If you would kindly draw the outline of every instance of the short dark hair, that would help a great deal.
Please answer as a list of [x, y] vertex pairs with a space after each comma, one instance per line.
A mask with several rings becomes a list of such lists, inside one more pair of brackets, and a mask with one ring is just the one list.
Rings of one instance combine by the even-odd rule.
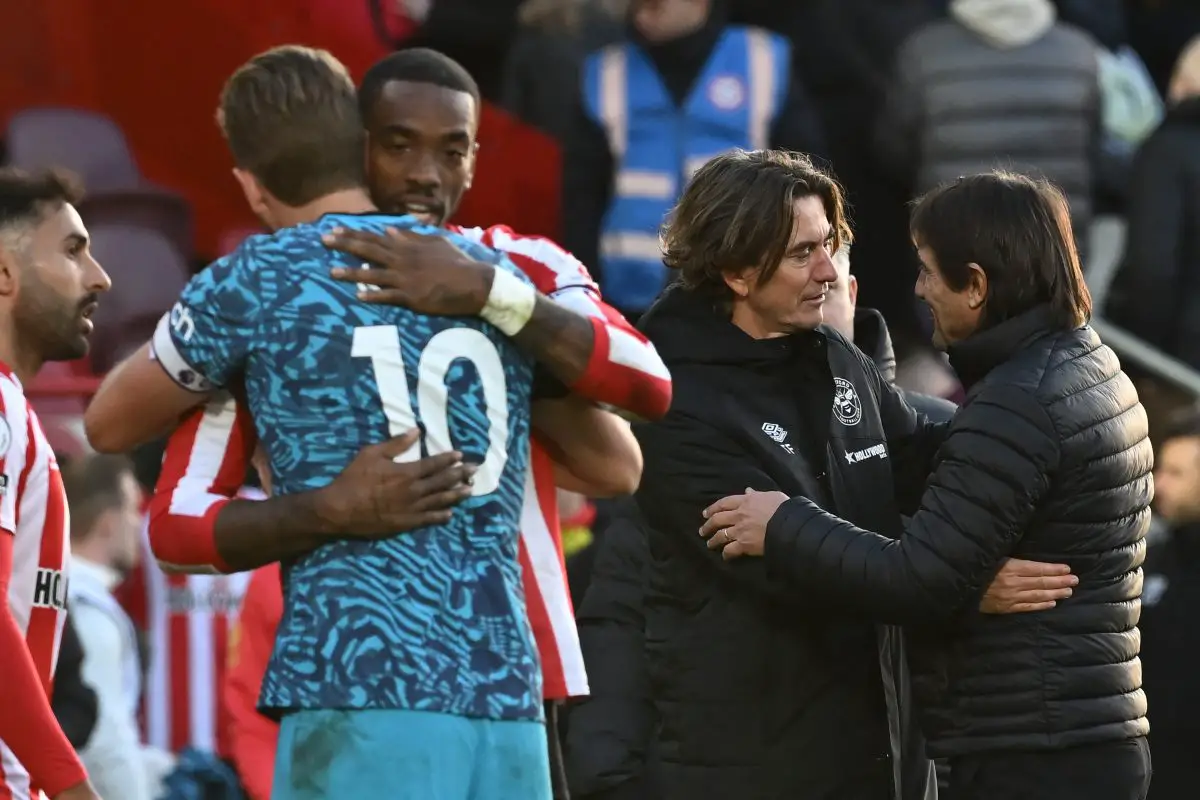
[[288, 44], [259, 54], [238, 69], [227, 81], [222, 92], [217, 118], [237, 166], [252, 173], [274, 197], [295, 208], [337, 191], [361, 187], [364, 183], [363, 133], [356, 105], [354, 84], [344, 65], [326, 51]]
[[725, 301], [733, 296], [724, 279], [725, 275], [750, 266], [760, 266], [759, 282], [772, 278], [788, 249], [794, 223], [793, 202], [807, 196], [820, 196], [833, 231], [832, 253], [853, 240], [845, 210], [842, 191], [835, 179], [802, 154], [776, 150], [733, 151], [712, 158], [695, 173], [664, 225], [662, 237], [665, 266], [678, 272], [678, 280], [687, 289], [710, 291]]
[[1200, 438], [1200, 408], [1193, 406], [1182, 410], [1168, 417], [1159, 442], [1160, 444], [1177, 439], [1186, 438]]
[[980, 327], [987, 328], [1046, 303], [1053, 309], [1055, 322], [1067, 330], [1085, 324], [1091, 317], [1092, 301], [1082, 273], [1071, 224], [1068, 203], [1062, 192], [1048, 181], [1002, 170], [963, 177], [938, 187], [914, 202], [909, 229], [917, 245], [930, 248], [945, 282], [956, 292], [968, 284], [971, 263], [977, 264], [988, 278], [988, 289]]
[[359, 108], [362, 119], [366, 119], [388, 83], [398, 81], [429, 84], [469, 94], [473, 97], [477, 113], [481, 105], [481, 95], [477, 84], [468, 71], [457, 61], [436, 50], [418, 47], [396, 51], [376, 62], [364, 75], [358, 89]]
[[98, 454], [91, 453], [71, 459], [69, 463], [61, 466], [62, 478], [70, 509], [72, 540], [80, 540], [91, 532], [98, 518], [105, 512], [119, 507], [123, 501], [122, 492], [122, 482], [125, 475], [134, 476], [133, 465], [129, 458], [123, 455]]
[[82, 185], [72, 173], [56, 168], [35, 172], [9, 167], [0, 169], [0, 230], [37, 221], [47, 209], [54, 209], [66, 204], [77, 204], [83, 197]]

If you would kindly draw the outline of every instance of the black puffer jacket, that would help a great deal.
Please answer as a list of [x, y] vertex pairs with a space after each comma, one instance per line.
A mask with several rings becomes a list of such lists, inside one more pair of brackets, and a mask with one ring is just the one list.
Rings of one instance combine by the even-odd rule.
[[[1145, 414], [1116, 357], [1089, 328], [1055, 330], [1048, 308], [1040, 307], [974, 336], [951, 349], [951, 360], [969, 392], [940, 451], [919, 509], [899, 541], [879, 536], [831, 516], [799, 497], [785, 503], [769, 524], [765, 557], [770, 575], [866, 611], [879, 620], [908, 624], [910, 654], [919, 711], [933, 757], [1011, 749], [1040, 750], [1143, 736], [1148, 730], [1138, 651], [1144, 537], [1149, 523], [1153, 458]], [[1004, 557], [1069, 564], [1080, 581], [1072, 597], [1046, 612], [987, 617], [973, 610]]]

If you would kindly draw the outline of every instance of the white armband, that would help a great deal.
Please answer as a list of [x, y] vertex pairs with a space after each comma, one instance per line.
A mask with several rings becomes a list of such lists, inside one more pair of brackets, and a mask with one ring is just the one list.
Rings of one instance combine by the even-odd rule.
[[515, 275], [497, 267], [494, 272], [493, 282], [486, 302], [480, 313], [480, 317], [497, 328], [507, 336], [514, 336], [522, 330], [529, 321], [534, 311], [537, 300], [537, 291]]

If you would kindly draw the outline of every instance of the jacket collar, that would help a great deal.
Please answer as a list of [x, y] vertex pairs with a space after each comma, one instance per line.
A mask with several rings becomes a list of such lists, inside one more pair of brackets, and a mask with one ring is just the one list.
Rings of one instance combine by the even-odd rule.
[[76, 555], [72, 555], [70, 561], [70, 574], [72, 579], [102, 587], [105, 592], [112, 592], [123, 578], [119, 572], [107, 566], [93, 562]]
[[896, 361], [893, 343], [885, 321], [881, 313], [871, 308], [858, 307], [855, 311], [853, 337], [853, 343], [862, 351], [869, 356], [888, 383], [895, 383]]
[[975, 334], [949, 347], [947, 351], [951, 365], [966, 391], [981, 380], [994, 368], [1006, 362], [1034, 341], [1059, 327], [1055, 322], [1050, 305], [1041, 305]]
[[825, 355], [826, 335], [820, 331], [800, 331], [784, 337], [768, 339], [754, 339], [732, 323], [715, 298], [697, 290], [689, 290], [676, 283], [669, 286], [639, 321], [638, 326], [655, 347], [666, 364], [672, 368], [685, 364], [724, 365], [736, 368], [768, 367], [793, 359], [795, 352]]

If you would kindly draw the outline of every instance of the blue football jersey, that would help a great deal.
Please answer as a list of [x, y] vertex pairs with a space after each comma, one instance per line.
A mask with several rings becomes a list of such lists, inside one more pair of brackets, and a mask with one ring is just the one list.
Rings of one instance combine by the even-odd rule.
[[461, 248], [527, 280], [505, 256], [457, 236], [404, 218], [376, 215], [336, 215], [251, 239], [192, 279], [154, 339], [155, 356], [180, 385], [199, 391], [241, 380], [280, 495], [315, 489], [329, 484], [364, 447], [419, 426], [423, 437], [400, 461], [457, 449], [478, 466], [471, 497], [458, 505], [450, 522], [376, 541], [337, 541], [284, 566], [284, 612], [259, 701], [267, 709], [364, 708], [413, 709], [492, 719], [537, 719], [541, 713], [541, 676], [523, 599], [517, 552], [524, 479], [528, 466], [531, 363], [506, 336], [480, 319], [424, 316], [406, 309], [358, 301], [356, 285], [331, 279], [332, 266], [359, 266], [349, 256], [324, 248], [320, 237], [337, 226], [381, 232], [388, 226], [446, 236]]

